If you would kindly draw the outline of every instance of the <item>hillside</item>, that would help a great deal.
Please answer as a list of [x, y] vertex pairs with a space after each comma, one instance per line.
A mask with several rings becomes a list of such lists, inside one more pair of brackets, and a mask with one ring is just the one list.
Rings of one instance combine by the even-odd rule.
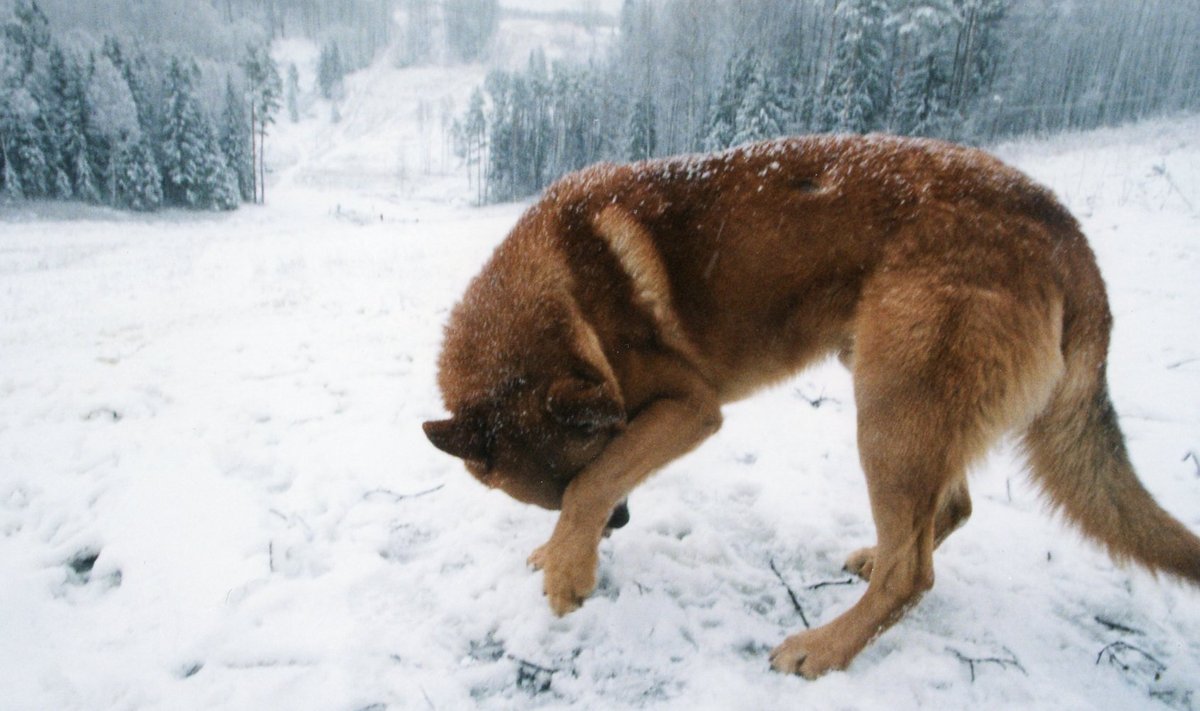
[[[353, 75], [336, 124], [327, 103], [311, 100], [298, 124], [281, 122], [268, 142], [268, 205], [217, 215], [167, 211], [151, 216], [27, 202], [0, 217], [0, 705], [5, 711], [125, 709], [248, 709], [673, 708], [677, 709], [1196, 708], [1200, 703], [1200, 598], [1197, 591], [1122, 568], [1045, 513], [1012, 451], [998, 451], [971, 477], [975, 517], [937, 553], [938, 584], [915, 609], [844, 671], [810, 682], [769, 672], [766, 656], [773, 644], [802, 627], [789, 587], [813, 624], [830, 620], [863, 591], [839, 570], [845, 555], [874, 538], [855, 447], [853, 398], [845, 369], [830, 363], [728, 410], [718, 436], [650, 481], [631, 500], [632, 522], [601, 546], [601, 587], [582, 609], [563, 620], [551, 616], [525, 557], [550, 534], [554, 517], [486, 490], [425, 440], [419, 423], [443, 414], [433, 378], [442, 324], [460, 292], [524, 209], [519, 203], [474, 208], [465, 170], [442, 152], [438, 108], [447, 99], [460, 109], [485, 70], [478, 66], [400, 70], [382, 62]], [[1112, 393], [1140, 477], [1157, 499], [1192, 530], [1200, 532], [1200, 280], [1200, 119], [1194, 116], [998, 146], [998, 154], [1053, 188], [1084, 224], [1107, 282], [1116, 323], [1109, 372]], [[276, 50], [309, 73], [316, 48], [295, 42]], [[434, 107], [432, 127], [417, 116], [422, 103]]]

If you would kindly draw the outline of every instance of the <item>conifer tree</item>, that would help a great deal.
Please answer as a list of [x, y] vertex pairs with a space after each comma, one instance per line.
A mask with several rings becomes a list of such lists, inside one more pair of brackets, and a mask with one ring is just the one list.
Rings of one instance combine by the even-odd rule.
[[35, 121], [40, 112], [37, 103], [25, 88], [20, 86], [0, 87], [0, 157], [3, 161], [3, 193], [11, 198], [38, 197], [47, 194], [47, 166], [40, 140], [35, 127]]
[[785, 133], [786, 118], [781, 98], [774, 85], [768, 78], [761, 63], [755, 59], [735, 117], [735, 129], [732, 141], [734, 145], [776, 137]]
[[278, 70], [265, 47], [251, 45], [247, 50], [247, 54], [241, 65], [246, 76], [250, 108], [250, 118], [252, 130], [252, 158], [257, 164], [255, 175], [256, 194], [257, 202], [265, 203], [265, 171], [264, 148], [267, 127], [275, 122], [274, 116], [280, 106], [282, 86]]
[[829, 130], [861, 133], [880, 128], [886, 115], [886, 103], [888, 83], [885, 61], [885, 25], [888, 15], [886, 0], [845, 0], [838, 11], [843, 30], [836, 41], [834, 59], [822, 90], [819, 120], [822, 129]]
[[482, 203], [485, 197], [484, 178], [484, 169], [487, 140], [487, 122], [484, 110], [485, 105], [482, 91], [478, 87], [472, 93], [462, 130], [468, 169], [469, 178], [473, 175], [476, 184], [477, 200]]
[[193, 65], [173, 57], [169, 65], [164, 88], [166, 100], [160, 145], [163, 166], [164, 198], [167, 203], [194, 208], [231, 209], [237, 205], [237, 187], [236, 178], [222, 155], [211, 124], [202, 111], [194, 93], [194, 82], [199, 70]]
[[60, 47], [54, 46], [49, 52], [46, 73], [42, 81], [35, 85], [40, 112], [36, 124], [42, 139], [42, 151], [46, 158], [51, 195], [60, 199], [70, 199], [74, 197], [70, 168], [70, 156], [66, 151], [71, 129], [67, 116], [70, 110], [66, 104], [70, 79], [65, 56]]
[[154, 152], [145, 138], [139, 138], [125, 141], [118, 145], [114, 153], [112, 162], [113, 184], [113, 201], [116, 206], [136, 211], [152, 211], [157, 209], [163, 204], [163, 179], [156, 162]]
[[738, 111], [743, 101], [745, 91], [752, 81], [756, 62], [753, 49], [749, 49], [731, 58], [727, 65], [723, 80], [710, 106], [706, 132], [701, 143], [706, 150], [721, 150], [734, 144], [737, 131]]
[[251, 151], [252, 135], [246, 106], [242, 95], [235, 86], [232, 76], [227, 76], [223, 107], [220, 119], [218, 139], [223, 156], [236, 177], [240, 198], [245, 201], [251, 201], [255, 199], [254, 166]]

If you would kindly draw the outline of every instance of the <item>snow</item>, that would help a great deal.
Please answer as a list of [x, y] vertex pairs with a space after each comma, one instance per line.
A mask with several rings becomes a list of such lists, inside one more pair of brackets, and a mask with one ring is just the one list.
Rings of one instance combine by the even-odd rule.
[[[487, 490], [423, 439], [420, 422], [442, 416], [434, 365], [447, 311], [525, 205], [472, 208], [465, 175], [447, 161], [422, 170], [415, 96], [450, 96], [460, 109], [482, 70], [394, 69], [382, 63], [350, 78], [342, 123], [332, 124], [319, 101], [299, 125], [281, 121], [267, 147], [273, 170], [265, 205], [220, 215], [171, 212], [144, 217], [74, 206], [6, 205], [0, 224], [0, 709], [41, 709], [774, 708], [1195, 708], [1200, 701], [1200, 607], [1197, 590], [1114, 566], [1102, 552], [1045, 514], [1010, 450], [997, 451], [972, 477], [975, 517], [937, 552], [938, 583], [916, 608], [843, 671], [812, 682], [768, 670], [769, 648], [803, 626], [788, 587], [814, 626], [845, 610], [864, 590], [839, 570], [846, 555], [874, 538], [856, 453], [850, 378], [833, 362], [727, 410], [718, 436], [653, 478], [631, 500], [632, 521], [601, 546], [600, 587], [582, 609], [563, 619], [553, 617], [524, 558], [548, 537], [555, 518]], [[1200, 532], [1200, 348], [1196, 341], [1200, 295], [1200, 120], [1195, 117], [1002, 146], [1001, 155], [1053, 187], [1084, 222], [1107, 280], [1116, 321], [1109, 372], [1112, 392], [1141, 480], [1191, 530]], [[401, 146], [409, 161], [406, 184], [395, 175]]]

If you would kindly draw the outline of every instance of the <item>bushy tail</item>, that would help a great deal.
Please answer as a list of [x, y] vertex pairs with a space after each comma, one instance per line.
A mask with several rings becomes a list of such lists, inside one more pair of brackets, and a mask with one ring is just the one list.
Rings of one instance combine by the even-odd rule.
[[1066, 371], [1047, 408], [1033, 423], [1023, 437], [1033, 475], [1054, 506], [1089, 537], [1105, 545], [1112, 557], [1120, 562], [1132, 560], [1156, 572], [1161, 571], [1200, 586], [1200, 539], [1162, 509], [1139, 482], [1128, 458], [1124, 438], [1107, 392], [1104, 366], [1108, 342], [1109, 320], [1101, 283], [1098, 296], [1089, 303], [1069, 303], [1063, 341]]

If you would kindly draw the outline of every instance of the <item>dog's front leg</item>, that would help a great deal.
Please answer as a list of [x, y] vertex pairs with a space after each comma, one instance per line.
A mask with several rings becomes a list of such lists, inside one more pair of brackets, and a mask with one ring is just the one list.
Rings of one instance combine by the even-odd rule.
[[544, 590], [553, 611], [561, 616], [578, 608], [596, 585], [597, 549], [612, 511], [646, 477], [674, 459], [690, 451], [719, 428], [721, 416], [716, 396], [709, 391], [698, 389], [688, 395], [658, 399], [639, 412], [622, 433], [615, 438], [598, 458], [571, 481], [564, 494], [561, 513], [551, 538], [530, 557], [530, 564], [544, 571]]

